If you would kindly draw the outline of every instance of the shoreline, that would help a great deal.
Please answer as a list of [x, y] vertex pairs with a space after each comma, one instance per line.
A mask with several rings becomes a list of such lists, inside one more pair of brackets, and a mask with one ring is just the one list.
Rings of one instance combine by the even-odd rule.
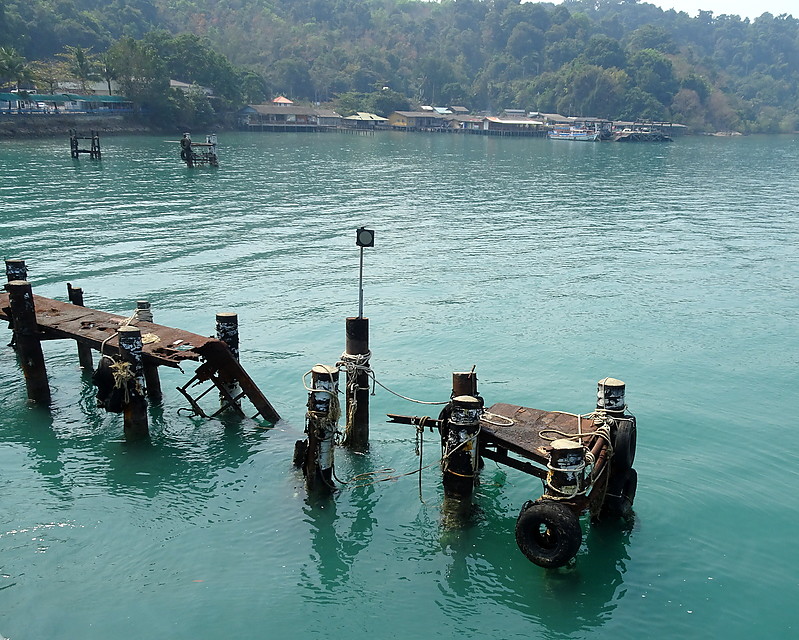
[[[171, 135], [191, 129], [178, 125], [166, 128], [155, 126], [135, 120], [127, 115], [61, 114], [45, 114], [29, 115], [7, 114], [0, 113], [0, 140], [45, 138], [67, 136], [72, 128], [80, 135], [95, 131], [102, 136], [125, 135], [135, 134], [148, 135], [166, 134]], [[229, 130], [221, 124], [212, 129], [218, 131]]]
[[81, 133], [95, 131], [102, 135], [141, 133], [157, 133], [156, 129], [146, 124], [130, 120], [121, 115], [60, 115], [56, 114], [38, 115], [15, 115], [0, 115], [0, 139], [38, 138], [62, 136], [68, 133], [70, 129], [74, 129]]

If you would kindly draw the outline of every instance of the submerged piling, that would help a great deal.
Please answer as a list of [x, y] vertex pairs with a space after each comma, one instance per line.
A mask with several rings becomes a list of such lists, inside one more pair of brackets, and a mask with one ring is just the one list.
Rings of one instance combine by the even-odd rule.
[[346, 322], [346, 335], [345, 352], [342, 356], [342, 360], [346, 367], [346, 420], [344, 445], [355, 450], [363, 451], [368, 448], [369, 438], [369, 362], [371, 353], [369, 349], [369, 319], [362, 317], [347, 317]]
[[146, 438], [149, 434], [147, 410], [147, 402], [143, 393], [144, 381], [144, 369], [142, 353], [143, 346], [140, 328], [131, 326], [124, 326], [119, 328], [118, 336], [120, 353], [122, 361], [128, 365], [124, 374], [120, 372], [119, 377], [116, 381], [117, 386], [124, 385], [125, 391], [123, 399], [124, 432], [127, 439], [132, 440]]
[[[93, 371], [93, 359], [91, 347], [76, 340], [79, 364], [81, 368], [89, 372]], [[71, 283], [67, 283], [68, 298], [71, 303], [77, 306], [84, 306], [83, 289], [80, 287], [73, 287]]]
[[51, 397], [47, 376], [44, 357], [39, 336], [31, 284], [24, 280], [14, 280], [7, 283], [6, 290], [8, 291], [14, 330], [15, 342], [20, 363], [23, 370], [29, 400], [41, 404], [49, 404]]
[[443, 412], [443, 418], [440, 430], [441, 435], [443, 484], [445, 495], [449, 497], [467, 498], [471, 496], [476, 482], [478, 466], [478, 436], [483, 403], [478, 397], [467, 395], [454, 396]]
[[306, 416], [307, 445], [302, 456], [302, 466], [308, 490], [320, 490], [333, 489], [334, 440], [340, 414], [338, 395], [339, 368], [316, 364], [311, 371], [311, 383], [308, 400], [308, 410]]

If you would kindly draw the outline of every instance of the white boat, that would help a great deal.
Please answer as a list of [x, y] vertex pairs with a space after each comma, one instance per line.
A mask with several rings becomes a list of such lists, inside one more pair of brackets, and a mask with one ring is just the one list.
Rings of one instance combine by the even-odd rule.
[[598, 141], [600, 138], [600, 132], [579, 127], [570, 127], [568, 128], [560, 128], [554, 129], [548, 133], [548, 138], [555, 140], [590, 141]]

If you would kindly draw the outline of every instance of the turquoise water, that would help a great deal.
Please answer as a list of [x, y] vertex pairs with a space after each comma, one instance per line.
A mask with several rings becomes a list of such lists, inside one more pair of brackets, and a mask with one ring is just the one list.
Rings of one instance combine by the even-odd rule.
[[[26, 258], [35, 293], [66, 300], [66, 281], [84, 288], [86, 305], [129, 316], [138, 298], [151, 301], [156, 321], [210, 336], [218, 310], [240, 314], [242, 363], [285, 419], [272, 430], [255, 421], [211, 422], [176, 415], [183, 403], [174, 387], [186, 383], [192, 372], [162, 371], [164, 403], [150, 408], [151, 442], [128, 445], [123, 439], [121, 417], [99, 411], [70, 341], [44, 344], [53, 397], [51, 410], [27, 406], [24, 383], [12, 349], [0, 346], [0, 631], [7, 638], [442, 638], [788, 638], [796, 635], [799, 434], [792, 421], [798, 389], [799, 149], [797, 137], [686, 138], [669, 145], [575, 144], [541, 140], [388, 133], [367, 137], [340, 135], [222, 134], [219, 170], [184, 168], [176, 146], [159, 137], [104, 138], [102, 162], [70, 159], [67, 139], [0, 142], [0, 240], [5, 258]], [[353, 231], [362, 224], [376, 229], [376, 247], [365, 250], [365, 314], [371, 318], [372, 365], [379, 381], [402, 394], [431, 402], [448, 399], [452, 372], [476, 367], [485, 400], [567, 411], [590, 411], [598, 379], [611, 375], [626, 381], [629, 408], [638, 417], [638, 493], [631, 527], [592, 527], [583, 519], [584, 543], [572, 565], [550, 572], [529, 563], [517, 548], [512, 534], [519, 507], [542, 490], [536, 479], [487, 462], [471, 519], [455, 527], [444, 512], [436, 468], [423, 472], [421, 497], [416, 476], [341, 490], [331, 499], [310, 499], [292, 462], [294, 440], [302, 437], [306, 395], [301, 376], [316, 363], [335, 363], [344, 347], [344, 319], [358, 309], [358, 254]], [[418, 468], [411, 427], [384, 423], [384, 413], [438, 413], [378, 390], [373, 398], [370, 454], [336, 453], [339, 478], [390, 468], [398, 474]], [[435, 462], [437, 444], [428, 433], [424, 463]]]

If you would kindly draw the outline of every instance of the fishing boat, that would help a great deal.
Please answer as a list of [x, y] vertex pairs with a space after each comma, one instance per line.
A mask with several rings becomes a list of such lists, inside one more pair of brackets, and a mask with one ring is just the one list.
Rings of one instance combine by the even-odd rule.
[[580, 127], [570, 127], [568, 128], [558, 128], [554, 129], [547, 134], [549, 138], [555, 140], [589, 141], [592, 142], [600, 140], [600, 132]]

